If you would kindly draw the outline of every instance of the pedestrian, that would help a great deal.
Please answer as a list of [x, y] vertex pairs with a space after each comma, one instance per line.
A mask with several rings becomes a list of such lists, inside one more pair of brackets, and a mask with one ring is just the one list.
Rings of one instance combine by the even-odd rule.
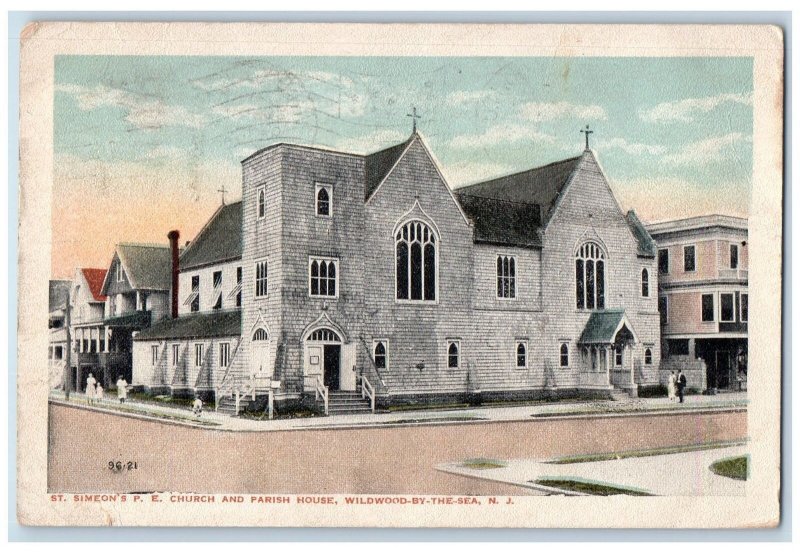
[[92, 373], [89, 373], [86, 382], [86, 391], [85, 391], [88, 402], [89, 405], [93, 404], [95, 396], [95, 387], [97, 382]]
[[676, 388], [677, 378], [673, 369], [670, 373], [668, 378], [667, 387], [668, 397], [670, 402], [674, 402], [676, 398]]
[[98, 402], [102, 402], [104, 395], [104, 390], [101, 384], [98, 382], [96, 386], [95, 397], [95, 398]]
[[117, 387], [117, 392], [119, 401], [121, 404], [125, 403], [127, 396], [127, 388], [128, 384], [124, 377], [120, 375], [116, 383]]
[[682, 372], [682, 370], [678, 370], [677, 385], [679, 401], [681, 403], [685, 402], [684, 401], [684, 391], [687, 384], [687, 380], [685, 376]]
[[203, 404], [202, 400], [198, 397], [196, 397], [193, 403], [192, 410], [194, 415], [198, 417], [200, 417], [202, 412]]

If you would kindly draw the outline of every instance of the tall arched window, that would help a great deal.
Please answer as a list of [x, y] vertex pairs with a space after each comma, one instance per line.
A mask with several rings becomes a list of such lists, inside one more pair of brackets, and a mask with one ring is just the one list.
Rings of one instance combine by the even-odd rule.
[[605, 254], [599, 244], [590, 241], [585, 243], [577, 249], [575, 260], [576, 288], [576, 303], [578, 309], [603, 309], [605, 305]]
[[516, 349], [516, 366], [519, 368], [523, 368], [527, 367], [527, 350], [525, 342], [518, 342]]
[[648, 270], [644, 267], [641, 274], [641, 293], [642, 297], [649, 297], [649, 274]]
[[257, 216], [259, 219], [265, 217], [265, 192], [264, 188], [259, 188], [257, 195]]
[[387, 364], [387, 359], [386, 342], [382, 341], [376, 341], [374, 347], [374, 352], [373, 359], [376, 367], [380, 369], [385, 369]]
[[560, 367], [569, 367], [569, 351], [567, 343], [561, 343], [559, 351], [559, 363]]
[[420, 221], [410, 221], [396, 232], [396, 299], [401, 300], [436, 301], [437, 289], [437, 241], [432, 229]]
[[644, 361], [645, 365], [651, 365], [652, 363], [652, 351], [649, 347], [645, 349], [644, 357]]
[[322, 216], [330, 216], [331, 211], [330, 208], [330, 188], [326, 186], [318, 186], [316, 200], [316, 214]]
[[448, 359], [448, 368], [460, 368], [459, 341], [450, 341], [448, 345], [448, 351], [447, 349]]

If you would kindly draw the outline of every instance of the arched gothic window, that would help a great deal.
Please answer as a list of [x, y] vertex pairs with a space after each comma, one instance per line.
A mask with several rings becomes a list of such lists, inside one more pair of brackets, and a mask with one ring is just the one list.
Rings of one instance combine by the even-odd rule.
[[652, 363], [652, 351], [650, 348], [646, 348], [644, 354], [644, 361], [645, 365], [651, 365]]
[[569, 367], [569, 351], [568, 346], [565, 342], [560, 345], [559, 356], [559, 361], [560, 367]]
[[451, 341], [448, 346], [448, 368], [460, 368], [459, 344], [457, 341]]
[[259, 188], [257, 195], [257, 216], [259, 219], [265, 217], [265, 192], [264, 188]]
[[324, 216], [330, 216], [330, 192], [328, 187], [320, 186], [317, 191], [316, 204], [316, 209], [317, 215]]
[[577, 251], [575, 257], [576, 291], [576, 303], [578, 309], [605, 309], [605, 253], [597, 243], [589, 241], [583, 244]]
[[527, 366], [527, 350], [525, 342], [518, 342], [516, 350], [516, 366], [519, 368], [523, 368]]
[[516, 297], [516, 279], [515, 256], [497, 255], [497, 298], [512, 299]]
[[376, 367], [380, 369], [385, 369], [386, 367], [387, 355], [385, 342], [381, 341], [376, 341], [374, 348], [374, 355], [373, 359]]
[[398, 230], [396, 234], [396, 300], [437, 301], [437, 240], [432, 229], [420, 221], [410, 221]]
[[648, 270], [644, 267], [641, 274], [641, 293], [642, 297], [649, 297], [649, 274]]
[[269, 340], [267, 331], [266, 330], [262, 328], [258, 328], [254, 333], [252, 339], [252, 341], [267, 341]]

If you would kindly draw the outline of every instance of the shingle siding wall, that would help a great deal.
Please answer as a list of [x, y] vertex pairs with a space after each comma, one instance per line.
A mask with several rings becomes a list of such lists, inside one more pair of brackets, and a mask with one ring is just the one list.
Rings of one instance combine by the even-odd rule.
[[235, 296], [229, 297], [232, 291], [237, 285], [236, 268], [242, 265], [240, 261], [213, 265], [193, 270], [181, 271], [179, 275], [179, 315], [191, 314], [191, 305], [185, 302], [192, 293], [191, 281], [193, 276], [199, 276], [200, 294], [200, 307], [199, 312], [207, 312], [212, 311], [213, 303], [215, 298], [213, 292], [213, 272], [222, 271], [222, 309], [236, 309]]

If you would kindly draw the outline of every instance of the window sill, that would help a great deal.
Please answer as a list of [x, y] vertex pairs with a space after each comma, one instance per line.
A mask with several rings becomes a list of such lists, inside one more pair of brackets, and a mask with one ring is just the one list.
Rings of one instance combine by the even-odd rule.
[[439, 305], [439, 300], [406, 300], [396, 299], [394, 304], [401, 305], [409, 306], [430, 307], [434, 307]]

